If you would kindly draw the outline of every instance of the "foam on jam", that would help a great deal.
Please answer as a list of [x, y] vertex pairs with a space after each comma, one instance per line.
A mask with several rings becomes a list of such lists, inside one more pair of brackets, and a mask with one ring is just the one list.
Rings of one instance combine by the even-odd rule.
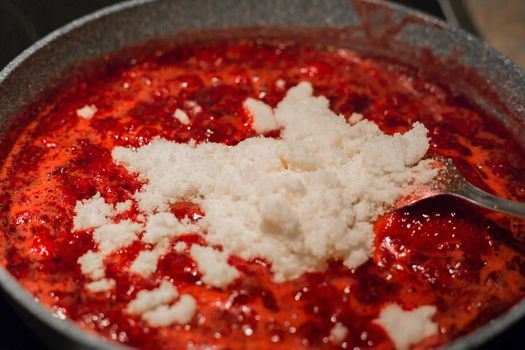
[[[137, 347], [161, 349], [213, 344], [223, 348], [285, 349], [296, 348], [390, 348], [394, 345], [379, 324], [373, 323], [386, 303], [396, 303], [409, 310], [422, 305], [436, 305], [439, 334], [424, 341], [418, 348], [440, 345], [479, 327], [509, 308], [525, 295], [524, 222], [481, 210], [452, 198], [435, 199], [406, 210], [385, 215], [376, 222], [375, 257], [353, 271], [334, 260], [326, 272], [306, 274], [294, 280], [275, 285], [266, 262], [260, 260], [246, 261], [233, 256], [229, 261], [242, 275], [225, 290], [204, 288], [196, 265], [186, 250], [174, 249], [160, 259], [157, 271], [147, 280], [126, 272], [146, 243], [137, 242], [106, 257], [106, 277], [115, 280], [115, 289], [107, 293], [91, 293], [82, 287], [88, 282], [77, 264], [78, 258], [95, 247], [90, 233], [72, 230], [76, 202], [93, 197], [97, 192], [110, 204], [128, 201], [143, 184], [111, 160], [111, 151], [115, 146], [140, 147], [158, 136], [177, 142], [220, 142], [232, 145], [256, 134], [242, 105], [249, 96], [275, 107], [289, 87], [305, 80], [312, 82], [316, 93], [329, 97], [332, 109], [349, 117], [354, 111], [377, 123], [386, 133], [403, 132], [419, 120], [430, 130], [431, 153], [452, 157], [464, 175], [472, 182], [489, 191], [508, 198], [525, 201], [524, 155], [516, 142], [495, 119], [474, 107], [465, 98], [405, 67], [362, 57], [350, 50], [327, 50], [292, 44], [263, 44], [250, 41], [228, 43], [222, 42], [181, 46], [143, 56], [67, 85], [33, 109], [34, 116], [22, 132], [4, 162], [0, 174], [1, 262], [30, 292], [60, 315], [114, 340]], [[179, 292], [195, 296], [199, 311], [189, 324], [155, 328], [123, 311], [141, 288], [153, 289], [165, 278], [173, 282]], [[190, 203], [178, 203], [170, 209], [178, 217], [198, 218], [206, 214]], [[171, 243], [207, 245], [199, 235], [182, 235]], [[178, 109], [186, 112], [192, 123], [183, 123], [172, 114]], [[139, 211], [134, 207], [120, 218], [136, 220]], [[334, 332], [336, 325], [346, 327], [347, 332]]]

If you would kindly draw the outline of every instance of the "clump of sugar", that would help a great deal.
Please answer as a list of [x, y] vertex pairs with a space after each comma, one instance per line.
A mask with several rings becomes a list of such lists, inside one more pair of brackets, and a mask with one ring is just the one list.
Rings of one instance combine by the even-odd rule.
[[173, 238], [182, 233], [194, 232], [200, 230], [199, 226], [194, 224], [190, 223], [188, 219], [184, 219], [180, 221], [170, 212], [159, 212], [161, 213], [151, 214], [147, 217], [145, 232], [142, 238], [143, 243], [156, 244], [164, 240]]
[[163, 281], [158, 288], [150, 290], [144, 290], [140, 291], [136, 294], [135, 299], [130, 302], [127, 307], [127, 312], [131, 314], [140, 314], [164, 304], [169, 303], [179, 296], [179, 294], [175, 286], [167, 281]]
[[114, 251], [127, 246], [134, 242], [137, 238], [139, 233], [143, 230], [143, 225], [129, 220], [123, 220], [117, 223], [113, 221], [115, 216], [124, 212], [130, 208], [132, 204], [131, 201], [117, 203], [113, 206], [105, 202], [98, 191], [93, 197], [85, 200], [77, 201], [75, 208], [75, 215], [73, 218], [73, 231], [86, 230], [92, 230], [92, 237], [97, 246], [97, 249], [88, 251], [77, 260], [82, 273], [92, 280], [90, 283], [86, 284], [86, 288], [92, 292], [101, 292], [111, 289], [116, 285], [114, 280], [105, 278], [104, 258]]
[[190, 122], [189, 116], [186, 113], [186, 112], [180, 109], [176, 109], [174, 113], [173, 112], [173, 117], [177, 120], [182, 124], [184, 125], [188, 125]]
[[239, 271], [227, 263], [228, 256], [226, 253], [218, 251], [210, 247], [205, 247], [198, 245], [193, 245], [190, 249], [191, 257], [195, 260], [202, 275], [202, 281], [208, 285], [219, 288], [225, 288], [240, 275]]
[[90, 250], [78, 259], [78, 263], [80, 266], [81, 272], [85, 275], [95, 280], [101, 279], [105, 276], [104, 267], [104, 262], [103, 264], [104, 256], [102, 255]]
[[202, 107], [196, 102], [192, 100], [188, 101], [185, 104], [189, 109], [190, 107], [193, 114], [198, 114], [202, 112]]
[[382, 309], [378, 318], [373, 321], [384, 329], [394, 344], [397, 350], [408, 350], [411, 346], [416, 344], [428, 337], [437, 334], [438, 330], [438, 325], [431, 320], [435, 315], [437, 311], [436, 306], [424, 305], [412, 310], [406, 311], [396, 304], [391, 304], [386, 306]]
[[373, 123], [354, 115], [350, 124], [329, 109], [327, 98], [314, 96], [310, 83], [301, 83], [291, 89], [274, 110], [260, 101], [249, 99], [244, 104], [254, 119], [254, 129], [262, 133], [277, 128], [281, 129], [281, 139], [258, 137], [247, 139], [232, 147], [215, 143], [205, 143], [190, 146], [159, 139], [137, 149], [115, 148], [112, 154], [114, 160], [139, 176], [146, 183], [135, 196], [140, 210], [151, 216], [169, 212], [169, 204], [181, 201], [190, 201], [200, 206], [205, 213], [198, 226], [209, 244], [222, 246], [226, 255], [235, 254], [245, 259], [264, 258], [271, 263], [275, 281], [279, 282], [295, 278], [306, 272], [324, 270], [329, 259], [341, 259], [348, 268], [354, 268], [365, 262], [372, 254], [373, 231], [372, 225], [376, 218], [387, 211], [399, 197], [409, 193], [415, 184], [433, 177], [426, 161], [421, 161], [429, 146], [426, 127], [419, 123], [414, 123], [413, 128], [404, 134], [386, 135]]
[[169, 239], [164, 239], [164, 240], [155, 245], [155, 247], [151, 250], [144, 250], [140, 252], [131, 265], [129, 270], [133, 273], [140, 275], [146, 278], [147, 277], [154, 273], [157, 268], [157, 263], [161, 256], [165, 255], [169, 250]]
[[77, 116], [78, 116], [85, 119], [91, 119], [96, 113], [98, 111], [96, 106], [94, 105], [86, 105], [81, 108], [76, 110], [76, 112]]
[[75, 214], [73, 222], [73, 228], [75, 231], [97, 227], [109, 223], [108, 218], [113, 215], [114, 210], [112, 206], [106, 203], [98, 191], [94, 196], [88, 199], [77, 202], [75, 209]]
[[175, 322], [182, 324], [188, 323], [192, 319], [196, 312], [197, 306], [195, 299], [191, 296], [187, 294], [181, 295], [178, 301], [174, 303], [172, 302], [179, 297], [179, 293], [177, 289], [171, 282], [163, 281], [158, 288], [150, 290], [145, 290], [139, 291], [135, 297], [128, 305], [126, 310], [129, 314], [138, 315], [152, 327], [160, 327], [169, 325]]
[[143, 229], [143, 225], [129, 220], [123, 220], [117, 223], [110, 223], [96, 228], [93, 232], [93, 239], [97, 244], [99, 252], [104, 255], [108, 255], [118, 249], [128, 246], [136, 240], [139, 234]]
[[101, 278], [103, 279], [96, 280], [91, 282], [86, 285], [86, 288], [90, 291], [94, 293], [106, 291], [111, 289], [115, 287], [116, 283], [115, 280], [106, 278]]
[[190, 294], [185, 294], [180, 297], [178, 302], [172, 305], [162, 305], [157, 308], [144, 313], [141, 318], [148, 322], [151, 327], [160, 327], [167, 326], [173, 323], [185, 324], [191, 321], [197, 310], [197, 304], [195, 299]]
[[92, 198], [76, 202], [73, 224], [74, 231], [85, 230], [92, 230], [92, 236], [97, 248], [87, 252], [78, 259], [78, 263], [83, 274], [93, 280], [85, 286], [89, 291], [96, 292], [104, 291], [112, 288], [116, 285], [113, 280], [105, 278], [105, 268], [103, 262], [106, 256], [117, 250], [128, 246], [138, 239], [142, 232], [142, 241], [149, 244], [154, 244], [154, 248], [150, 250], [144, 250], [140, 252], [130, 267], [130, 272], [146, 277], [155, 272], [159, 258], [168, 252], [171, 238], [185, 232], [191, 232], [197, 230], [198, 226], [192, 224], [187, 220], [179, 221], [172, 213], [160, 213], [148, 216], [146, 223], [125, 220], [115, 221], [116, 216], [130, 209], [133, 202], [129, 200], [117, 203], [113, 206], [105, 202], [98, 191]]

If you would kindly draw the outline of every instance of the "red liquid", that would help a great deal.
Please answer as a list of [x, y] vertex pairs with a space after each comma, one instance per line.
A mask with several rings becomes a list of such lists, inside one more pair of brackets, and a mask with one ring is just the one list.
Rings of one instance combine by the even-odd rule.
[[[89, 294], [83, 287], [86, 281], [76, 259], [94, 247], [90, 232], [71, 233], [75, 202], [92, 196], [98, 191], [110, 203], [128, 200], [141, 185], [136, 178], [112, 163], [110, 151], [116, 146], [141, 146], [158, 136], [178, 142], [219, 142], [234, 144], [255, 134], [241, 104], [248, 97], [259, 98], [273, 106], [282, 99], [288, 88], [305, 79], [314, 85], [316, 93], [329, 97], [332, 109], [348, 117], [353, 112], [362, 113], [388, 133], [407, 130], [414, 121], [422, 121], [431, 132], [431, 153], [452, 157], [469, 181], [500, 196], [525, 201], [525, 155], [500, 124], [445, 88], [422, 78], [407, 68], [364, 58], [351, 51], [335, 50], [328, 51], [295, 45], [278, 45], [243, 42], [176, 47], [66, 86], [40, 106], [6, 158], [1, 171], [0, 184], [5, 193], [0, 199], [2, 230], [0, 237], [1, 261], [22, 284], [41, 301], [85, 327], [128, 345], [150, 349], [183, 348], [192, 345], [216, 344], [219, 348], [288, 349], [336, 347], [327, 338], [335, 322], [342, 322], [350, 331], [341, 348], [390, 348], [394, 346], [381, 328], [371, 323], [385, 303], [395, 302], [408, 309], [427, 304], [437, 305], [440, 333], [416, 347], [421, 348], [442, 344], [471, 331], [508, 309], [525, 295], [524, 222], [484, 211], [453, 199], [432, 200], [405, 211], [385, 215], [376, 222], [376, 248], [374, 258], [353, 272], [334, 261], [324, 273], [313, 273], [279, 285], [272, 283], [268, 266], [262, 261], [245, 261], [233, 256], [230, 261], [243, 273], [241, 278], [224, 291], [207, 288], [200, 283], [198, 270], [187, 253], [170, 253], [160, 259], [157, 272], [148, 280], [128, 274], [127, 269], [143, 246], [138, 242], [106, 258], [106, 275], [116, 280], [116, 288], [108, 293]], [[122, 311], [140, 288], [154, 288], [162, 278], [170, 278], [182, 294], [188, 292], [197, 298], [198, 312], [191, 323], [155, 329]], [[176, 215], [196, 217], [205, 214], [186, 203], [171, 208]], [[99, 109], [91, 121], [76, 117], [76, 109], [93, 104]], [[177, 107], [186, 111], [193, 122], [188, 126], [181, 125], [171, 115]], [[203, 241], [197, 234], [177, 238], [190, 244]], [[186, 104], [195, 100], [203, 109], [196, 114]], [[278, 89], [276, 80], [284, 79], [287, 88]]]

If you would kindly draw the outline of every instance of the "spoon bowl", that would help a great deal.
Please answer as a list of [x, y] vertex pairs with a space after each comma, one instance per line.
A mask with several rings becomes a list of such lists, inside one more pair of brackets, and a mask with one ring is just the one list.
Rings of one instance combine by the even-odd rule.
[[487, 209], [518, 217], [525, 218], [525, 203], [516, 202], [495, 196], [480, 189], [466, 180], [456, 167], [452, 159], [439, 156], [433, 156], [431, 164], [437, 170], [437, 174], [431, 182], [420, 187], [415, 191], [409, 195], [398, 200], [394, 206], [396, 210], [413, 205], [421, 201], [434, 197], [446, 195], [457, 197]]

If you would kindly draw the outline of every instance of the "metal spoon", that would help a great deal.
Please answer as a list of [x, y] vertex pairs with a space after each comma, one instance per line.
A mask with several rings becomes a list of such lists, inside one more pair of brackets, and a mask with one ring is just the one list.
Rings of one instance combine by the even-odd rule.
[[525, 204], [504, 199], [490, 194], [469, 183], [460, 173], [450, 158], [440, 157], [431, 157], [438, 169], [438, 174], [430, 184], [424, 186], [408, 196], [401, 199], [395, 203], [395, 209], [400, 209], [412, 205], [425, 199], [444, 195], [448, 195], [461, 198], [482, 207], [514, 216], [525, 218]]

